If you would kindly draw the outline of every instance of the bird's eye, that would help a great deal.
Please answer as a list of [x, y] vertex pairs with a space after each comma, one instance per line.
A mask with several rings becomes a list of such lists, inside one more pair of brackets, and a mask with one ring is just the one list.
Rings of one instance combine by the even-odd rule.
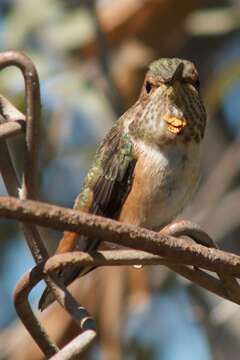
[[149, 93], [151, 92], [153, 86], [152, 85], [149, 81], [146, 81], [145, 86], [146, 92]]

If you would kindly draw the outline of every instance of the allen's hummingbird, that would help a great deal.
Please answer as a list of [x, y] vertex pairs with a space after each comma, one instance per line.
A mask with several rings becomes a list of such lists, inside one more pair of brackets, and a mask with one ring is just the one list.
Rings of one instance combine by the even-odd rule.
[[[206, 120], [206, 113], [199, 92], [199, 78], [197, 70], [192, 62], [176, 58], [170, 59], [164, 58], [151, 63], [147, 72], [139, 99], [128, 111], [124, 113], [111, 129], [97, 150], [93, 164], [87, 175], [81, 192], [75, 202], [74, 209], [107, 217], [117, 219], [122, 222], [156, 230], [158, 230], [173, 220], [189, 201], [198, 183], [200, 162], [200, 145], [204, 135]], [[75, 250], [94, 251], [99, 245], [99, 239], [91, 240], [84, 236], [69, 232], [65, 232], [60, 242], [56, 252], [61, 253]], [[89, 269], [74, 268], [62, 271], [59, 275], [65, 285], [69, 284], [77, 277], [86, 273]], [[53, 297], [48, 289], [45, 289], [38, 306], [43, 310], [47, 305], [53, 301]]]

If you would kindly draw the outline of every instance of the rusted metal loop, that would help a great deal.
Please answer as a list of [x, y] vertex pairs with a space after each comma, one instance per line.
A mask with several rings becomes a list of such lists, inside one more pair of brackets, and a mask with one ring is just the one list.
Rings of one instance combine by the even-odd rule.
[[[46, 262], [42, 262], [26, 273], [18, 282], [14, 292], [14, 304], [19, 317], [35, 341], [46, 356], [49, 357], [54, 355], [59, 351], [58, 347], [52, 342], [42, 326], [33, 312], [29, 303], [28, 297], [30, 292], [38, 282], [42, 280], [44, 276], [43, 271]], [[68, 291], [63, 290], [60, 303], [70, 314], [79, 327], [82, 332], [79, 339], [79, 352], [83, 350], [83, 345], [88, 346], [89, 344], [81, 340], [81, 335], [85, 337], [84, 332], [87, 331], [91, 333], [88, 338], [91, 342], [96, 335], [96, 326], [94, 321], [85, 308], [79, 305], [75, 299], [71, 295]], [[94, 332], [95, 336], [92, 336]]]
[[[218, 248], [215, 242], [211, 238], [199, 225], [187, 220], [181, 220], [168, 225], [160, 232], [164, 234], [168, 234], [168, 235], [177, 237], [186, 236], [190, 237], [192, 240], [200, 244], [208, 247], [217, 249]], [[218, 274], [219, 278], [221, 281], [226, 293], [231, 300], [239, 304], [240, 302], [240, 287], [237, 279], [229, 275], [219, 271]]]
[[24, 274], [17, 284], [14, 291], [14, 303], [16, 311], [19, 317], [26, 328], [40, 348], [45, 356], [49, 357], [54, 355], [59, 351], [58, 347], [52, 342], [42, 326], [33, 312], [29, 303], [28, 297], [30, 292], [33, 288], [42, 278], [42, 274], [43, 264], [41, 264]]
[[67, 360], [80, 359], [80, 355], [90, 346], [96, 337], [96, 335], [95, 331], [91, 330], [86, 330], [86, 331], [75, 338], [60, 351], [51, 358], [51, 360]]
[[[35, 67], [32, 61], [24, 54], [13, 50], [0, 53], [0, 70], [10, 66], [16, 66], [23, 74], [25, 86], [26, 128], [25, 141], [24, 158], [23, 181], [20, 189], [19, 179], [12, 162], [6, 142], [2, 140], [0, 143], [1, 149], [5, 154], [4, 159], [1, 159], [1, 163], [0, 166], [6, 188], [10, 194], [16, 196], [20, 195], [23, 200], [35, 197], [37, 189], [37, 161], [38, 145], [40, 114], [40, 93], [38, 75]], [[37, 262], [41, 261], [47, 257], [48, 253], [36, 227], [24, 224], [23, 227], [25, 236], [34, 258]], [[10, 102], [1, 96], [2, 103], [9, 108], [13, 107]]]
[[190, 266], [180, 264], [176, 264], [173, 260], [160, 256], [151, 254], [143, 251], [130, 250], [99, 251], [98, 252], [86, 253], [77, 251], [69, 253], [59, 254], [53, 256], [46, 261], [44, 267], [43, 272], [49, 274], [55, 271], [62, 270], [63, 268], [71, 265], [78, 266], [94, 267], [95, 266], [115, 266], [138, 265], [163, 265], [169, 267], [169, 268], [182, 276], [217, 295], [234, 302], [240, 305], [240, 298], [235, 296], [234, 293], [228, 293], [224, 285], [217, 278], [202, 270], [194, 268]]
[[[44, 274], [49, 275], [58, 270], [70, 265], [81, 266], [91, 266], [94, 264], [100, 266], [142, 264], [146, 265], [148, 264], [163, 265], [167, 266], [181, 275], [214, 293], [227, 299], [235, 302], [239, 305], [239, 299], [235, 299], [231, 294], [227, 294], [220, 281], [204, 271], [192, 268], [188, 266], [177, 264], [166, 258], [141, 251], [129, 250], [120, 250], [118, 251], [105, 251], [89, 254], [81, 252], [75, 252], [56, 255], [34, 268], [21, 279], [16, 288], [14, 295], [14, 300], [17, 312], [22, 321], [39, 346], [46, 355], [58, 350], [56, 345], [52, 344], [46, 333], [39, 323], [32, 311], [28, 301], [28, 295], [32, 288], [43, 278]], [[90, 342], [96, 336], [91, 333], [96, 330], [93, 321], [84, 308], [79, 307], [74, 309], [71, 306], [71, 300], [69, 303], [70, 294], [63, 295], [60, 302], [70, 311], [72, 316], [81, 328], [89, 332], [89, 336], [86, 335]], [[80, 339], [81, 344], [88, 346], [89, 342], [85, 342]], [[78, 350], [82, 352], [82, 345], [81, 345]], [[66, 355], [66, 359], [71, 358]]]
[[[0, 70], [9, 66], [15, 66], [20, 69], [23, 75], [25, 84], [25, 101], [26, 113], [25, 115], [26, 123], [24, 163], [22, 187], [20, 191], [20, 198], [24, 200], [37, 197], [37, 182], [38, 144], [41, 106], [39, 80], [37, 71], [32, 61], [23, 53], [14, 50], [12, 51], [7, 51], [0, 54]], [[38, 263], [44, 260], [48, 257], [48, 253], [36, 226], [33, 225], [23, 224], [23, 232], [36, 262]], [[4, 166], [8, 167], [9, 176], [5, 178], [6, 187], [10, 190], [12, 194], [16, 195], [19, 190], [16, 174], [10, 158], [6, 144], [2, 142], [2, 146], [8, 156], [3, 167], [2, 165], [0, 170], [4, 171]], [[45, 278], [46, 282], [56, 296], [56, 298], [59, 298], [58, 291], [60, 291], [51, 279]], [[13, 185], [10, 188], [8, 183], [14, 179], [15, 180]]]
[[189, 237], [197, 243], [210, 248], [217, 248], [216, 244], [212, 239], [199, 225], [188, 220], [179, 220], [164, 227], [160, 232], [160, 233], [167, 234], [170, 236], [180, 237], [183, 236], [187, 236]]
[[[23, 74], [25, 86], [25, 102], [26, 112], [25, 117], [26, 127], [25, 138], [24, 161], [23, 177], [22, 186], [20, 193], [20, 197], [24, 200], [37, 197], [37, 172], [38, 144], [40, 120], [40, 113], [41, 107], [39, 81], [37, 71], [31, 60], [23, 53], [16, 51], [8, 51], [0, 54], [0, 70], [10, 66], [16, 66]], [[33, 255], [37, 263], [46, 259], [48, 255], [47, 251], [36, 226], [28, 224], [23, 224], [23, 232]], [[5, 163], [1, 162], [1, 170], [4, 174], [4, 181], [9, 193], [17, 197], [20, 186], [19, 187], [18, 178], [12, 163], [6, 143], [2, 140], [1, 145], [6, 154], [5, 158]], [[51, 343], [44, 331], [34, 316], [27, 300], [27, 294], [25, 294], [25, 307], [29, 318], [33, 320], [30, 323], [25, 317], [26, 326], [31, 334], [31, 328], [33, 327], [32, 335], [36, 338], [37, 334], [42, 339], [40, 345], [51, 355], [56, 352], [57, 348]], [[66, 292], [66, 297], [69, 301], [72, 307], [67, 309], [68, 313], [78, 308], [78, 305], [73, 298], [71, 301], [71, 294], [67, 295], [67, 291], [58, 280], [56, 285], [50, 278], [46, 278], [46, 282], [50, 286], [58, 301]], [[15, 301], [17, 312], [21, 319], [24, 319], [25, 315], [21, 313], [21, 291], [16, 290], [15, 297]], [[6, 131], [12, 134], [12, 129]], [[19, 129], [14, 129], [14, 131], [19, 131]], [[14, 110], [12, 105], [11, 110]]]
[[5, 218], [17, 220], [26, 223], [31, 223], [59, 230], [65, 230], [80, 233], [91, 238], [98, 237], [101, 241], [105, 241], [129, 248], [132, 248], [151, 253], [159, 256], [160, 255], [179, 263], [196, 266], [215, 272], [222, 271], [235, 277], [240, 278], [240, 256], [229, 252], [225, 252], [221, 250], [208, 248], [200, 244], [190, 243], [184, 239], [174, 237], [131, 225], [121, 223], [115, 220], [94, 215], [37, 201], [28, 200], [24, 201], [11, 197], [0, 197], [0, 216]]
[[15, 66], [20, 69], [23, 75], [25, 84], [25, 92], [26, 138], [25, 146], [26, 144], [24, 167], [24, 171], [22, 191], [22, 198], [24, 199], [28, 198], [33, 199], [37, 197], [37, 192], [38, 188], [37, 183], [37, 170], [38, 144], [40, 121], [41, 102], [40, 97], [40, 91], [38, 73], [31, 59], [21, 52], [12, 50], [10, 51], [2, 52], [0, 55], [0, 70], [10, 66]]

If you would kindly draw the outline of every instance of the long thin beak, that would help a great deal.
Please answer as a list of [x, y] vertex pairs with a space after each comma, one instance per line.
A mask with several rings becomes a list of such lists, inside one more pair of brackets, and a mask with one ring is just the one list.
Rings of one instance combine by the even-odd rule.
[[182, 75], [184, 66], [183, 63], [180, 63], [177, 67], [171, 79], [170, 79], [168, 83], [170, 84], [168, 85], [174, 85], [172, 84], [176, 81], [181, 81], [182, 79]]

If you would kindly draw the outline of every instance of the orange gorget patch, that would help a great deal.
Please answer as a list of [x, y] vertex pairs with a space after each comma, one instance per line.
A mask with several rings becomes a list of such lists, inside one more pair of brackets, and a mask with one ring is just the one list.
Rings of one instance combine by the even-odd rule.
[[168, 130], [173, 133], [176, 134], [180, 133], [183, 128], [186, 127], [187, 123], [187, 120], [183, 118], [183, 119], [178, 118], [169, 116], [165, 116], [163, 119], [167, 122], [168, 126]]

